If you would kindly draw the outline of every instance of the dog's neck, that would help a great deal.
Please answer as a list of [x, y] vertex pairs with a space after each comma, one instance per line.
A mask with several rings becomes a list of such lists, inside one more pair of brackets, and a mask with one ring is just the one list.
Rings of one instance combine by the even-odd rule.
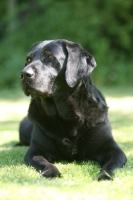
[[54, 116], [58, 113], [57, 112], [56, 106], [52, 98], [45, 98], [41, 97], [41, 104], [45, 112], [48, 116]]
[[80, 87], [81, 83], [79, 83], [73, 88], [69, 88], [68, 86], [64, 88], [59, 88], [57, 92], [53, 95], [50, 97], [41, 97], [41, 104], [44, 110], [47, 115], [53, 117], [57, 115], [57, 114], [62, 118], [68, 120], [72, 120], [73, 117], [74, 119], [74, 114], [73, 107], [70, 102], [69, 100], [71, 96], [74, 92], [76, 89]]
[[41, 122], [43, 128], [43, 117], [45, 118], [47, 114], [49, 121], [51, 117], [51, 123], [53, 123], [53, 120], [58, 123], [60, 123], [60, 125], [65, 127], [65, 129], [68, 129], [68, 133], [71, 129], [71, 124], [75, 124], [77, 128], [71, 132], [74, 134], [74, 135], [78, 133], [78, 128], [80, 123], [80, 127], [84, 124], [89, 127], [95, 126], [95, 125], [99, 123], [103, 123], [107, 118], [107, 111], [108, 109], [103, 97], [96, 88], [94, 89], [95, 86], [88, 81], [83, 81], [75, 87], [73, 91], [69, 88], [64, 88], [63, 86], [63, 89], [59, 88], [59, 89], [55, 95], [50, 97], [41, 97], [37, 99], [32, 100], [29, 108], [30, 112], [29, 113], [29, 117], [32, 122], [37, 121], [41, 118], [41, 119], [38, 123], [38, 127]]
[[[95, 86], [92, 84], [91, 80], [83, 80], [73, 88], [65, 87], [67, 88], [59, 88], [58, 90], [52, 97], [48, 98], [41, 98], [41, 103], [44, 110], [47, 115], [53, 117], [59, 116], [64, 120], [71, 121], [84, 122], [84, 120], [90, 121], [91, 125], [96, 124], [100, 121], [104, 121], [107, 116], [106, 117], [108, 108], [105, 101], [103, 96], [99, 93], [98, 97], [93, 91]], [[87, 115], [87, 120], [86, 118]]]

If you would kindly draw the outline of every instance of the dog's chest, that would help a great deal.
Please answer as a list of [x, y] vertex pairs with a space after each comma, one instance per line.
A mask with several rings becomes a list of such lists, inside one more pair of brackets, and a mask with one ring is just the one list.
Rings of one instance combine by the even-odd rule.
[[65, 154], [67, 158], [71, 160], [72, 158], [72, 161], [75, 157], [77, 158], [83, 149], [81, 146], [83, 146], [84, 142], [84, 130], [81, 130], [81, 126], [79, 129], [79, 124], [75, 123], [73, 126], [73, 124], [69, 124], [67, 127], [66, 123], [63, 127], [64, 131], [62, 132], [63, 134], [59, 136], [59, 137], [55, 139], [57, 142], [56, 148], [57, 146], [61, 155], [64, 157]]
[[65, 138], [61, 141], [62, 145], [62, 149], [66, 155], [69, 155], [67, 156], [71, 158], [77, 155], [78, 153], [78, 140], [76, 137], [75, 140], [71, 140], [67, 138]]
[[69, 104], [67, 99], [64, 94], [64, 97], [59, 95], [55, 97], [55, 104], [57, 111], [57, 112], [61, 119], [62, 118], [64, 120], [69, 121], [73, 121], [74, 118], [75, 120], [76, 115], [75, 117], [75, 112], [73, 107], [70, 103]]

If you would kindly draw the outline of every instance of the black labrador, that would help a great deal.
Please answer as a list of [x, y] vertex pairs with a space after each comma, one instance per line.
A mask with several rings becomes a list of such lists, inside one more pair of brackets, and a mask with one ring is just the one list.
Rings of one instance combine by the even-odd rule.
[[31, 96], [31, 100], [28, 113], [28, 117], [24, 118], [20, 125], [20, 145], [30, 145], [25, 157], [25, 161], [39, 171], [45, 177], [56, 177], [60, 176], [60, 172], [53, 163], [56, 161], [61, 161], [65, 160], [69, 162], [74, 161], [92, 160], [97, 162], [101, 165], [101, 170], [98, 176], [98, 180], [112, 179], [113, 172], [116, 168], [120, 168], [126, 163], [126, 156], [114, 140], [112, 135], [108, 117], [108, 108], [104, 98], [100, 91], [94, 86], [90, 77], [90, 74], [96, 66], [96, 62], [92, 55], [89, 53], [78, 44], [65, 40], [59, 39], [39, 42], [33, 45], [27, 56], [25, 68], [21, 71], [21, 77], [22, 87], [25, 95]]

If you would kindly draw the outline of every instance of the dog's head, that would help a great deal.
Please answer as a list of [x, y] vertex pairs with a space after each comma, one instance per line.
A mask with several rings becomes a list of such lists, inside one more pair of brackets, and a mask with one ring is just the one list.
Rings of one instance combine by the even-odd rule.
[[39, 42], [33, 45], [30, 51], [27, 56], [26, 61], [25, 68], [22, 70], [21, 75], [22, 88], [26, 95], [31, 95], [32, 97], [36, 97], [39, 95], [44, 95], [49, 96], [53, 94], [58, 86], [56, 84], [56, 80], [57, 80], [59, 76], [61, 76], [69, 87], [73, 87], [83, 78], [89, 75], [92, 71], [95, 68], [96, 64], [95, 60], [92, 55], [91, 55], [78, 44], [65, 40], [50, 40], [52, 41], [47, 41]]

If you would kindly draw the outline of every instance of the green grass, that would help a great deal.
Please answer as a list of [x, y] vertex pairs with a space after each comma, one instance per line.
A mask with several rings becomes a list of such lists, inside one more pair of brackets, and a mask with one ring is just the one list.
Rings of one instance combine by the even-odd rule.
[[33, 168], [26, 166], [23, 160], [25, 154], [27, 150], [27, 147], [17, 147], [13, 146], [18, 142], [18, 128], [20, 120], [24, 117], [28, 108], [29, 101], [30, 99], [26, 97], [21, 93], [17, 91], [2, 91], [0, 95], [0, 199], [3, 200], [27, 199], [40, 200], [40, 199], [47, 200], [82, 200], [86, 199], [93, 200], [110, 200], [114, 199], [121, 200], [133, 200], [133, 92], [132, 88], [101, 88], [107, 99], [108, 104], [110, 108], [109, 111], [110, 119], [115, 139], [127, 155], [128, 161], [124, 168], [116, 170], [113, 181], [107, 181], [97, 182], [97, 176], [100, 169], [97, 165], [92, 162], [84, 162], [78, 165], [77, 163], [56, 163], [57, 166], [62, 174], [62, 178], [50, 179], [46, 179], [40, 176]]

